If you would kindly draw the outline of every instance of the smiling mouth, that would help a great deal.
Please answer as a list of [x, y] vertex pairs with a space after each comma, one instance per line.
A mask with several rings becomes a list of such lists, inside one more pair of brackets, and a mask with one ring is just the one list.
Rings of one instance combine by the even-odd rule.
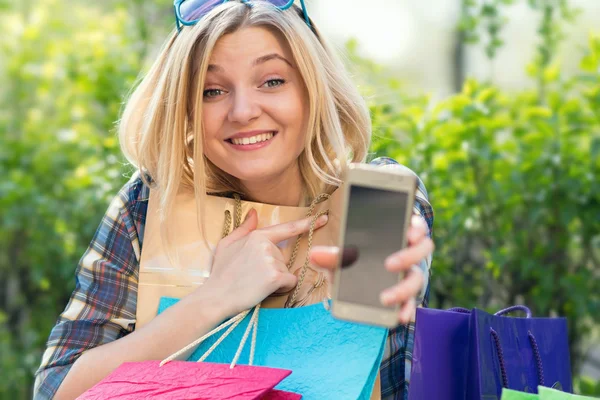
[[235, 138], [227, 139], [226, 141], [232, 144], [237, 145], [250, 145], [265, 142], [271, 140], [276, 134], [276, 132], [271, 132], [265, 133], [249, 137], [241, 138]]

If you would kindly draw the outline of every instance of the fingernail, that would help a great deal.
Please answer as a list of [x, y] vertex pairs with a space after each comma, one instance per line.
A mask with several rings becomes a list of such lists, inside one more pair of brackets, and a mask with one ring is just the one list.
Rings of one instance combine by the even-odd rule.
[[323, 252], [335, 255], [339, 254], [339, 248], [334, 246], [313, 246], [311, 250], [311, 252]]
[[383, 305], [389, 305], [393, 300], [394, 295], [392, 292], [386, 291], [380, 294], [380, 300]]
[[405, 325], [409, 323], [410, 321], [406, 316], [404, 312], [402, 312], [399, 319], [400, 324]]
[[408, 308], [404, 310], [403, 309], [402, 318], [405, 324], [409, 323], [411, 319], [412, 310], [409, 308]]
[[250, 217], [253, 212], [255, 212], [255, 209], [253, 208], [251, 209], [250, 209], [246, 215], [245, 220], [244, 218], [244, 222]]
[[414, 226], [420, 226], [424, 225], [424, 222], [421, 216], [417, 215], [413, 215], [411, 220], [411, 224]]
[[393, 255], [388, 257], [387, 257], [384, 262], [385, 267], [388, 269], [393, 268], [400, 262], [399, 258]]
[[325, 214], [321, 216], [320, 216], [318, 220], [319, 224], [322, 225], [323, 225], [328, 222], [328, 216], [329, 215]]

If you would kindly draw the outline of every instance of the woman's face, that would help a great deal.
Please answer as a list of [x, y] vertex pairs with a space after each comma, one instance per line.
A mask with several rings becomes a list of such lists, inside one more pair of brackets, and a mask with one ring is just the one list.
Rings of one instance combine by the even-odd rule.
[[261, 27], [251, 27], [242, 29], [222, 37], [217, 43], [211, 56], [203, 94], [204, 153], [207, 158], [220, 169], [237, 178], [244, 184], [287, 177], [298, 173], [297, 160], [304, 149], [308, 105], [305, 87], [288, 45], [281, 36]]

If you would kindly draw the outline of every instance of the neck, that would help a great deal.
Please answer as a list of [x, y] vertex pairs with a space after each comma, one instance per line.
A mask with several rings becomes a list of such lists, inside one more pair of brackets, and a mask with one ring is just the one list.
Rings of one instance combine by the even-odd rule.
[[299, 206], [302, 196], [302, 181], [298, 164], [280, 174], [275, 176], [270, 176], [262, 180], [249, 182], [242, 182], [246, 193], [250, 201], [268, 204], [287, 206]]

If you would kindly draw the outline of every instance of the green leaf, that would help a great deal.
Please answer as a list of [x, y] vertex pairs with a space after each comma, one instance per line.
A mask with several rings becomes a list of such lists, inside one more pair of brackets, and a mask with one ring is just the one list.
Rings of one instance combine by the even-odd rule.
[[589, 54], [585, 56], [584, 56], [581, 61], [580, 63], [580, 67], [583, 71], [592, 73], [597, 72], [600, 65], [600, 60], [596, 54]]

